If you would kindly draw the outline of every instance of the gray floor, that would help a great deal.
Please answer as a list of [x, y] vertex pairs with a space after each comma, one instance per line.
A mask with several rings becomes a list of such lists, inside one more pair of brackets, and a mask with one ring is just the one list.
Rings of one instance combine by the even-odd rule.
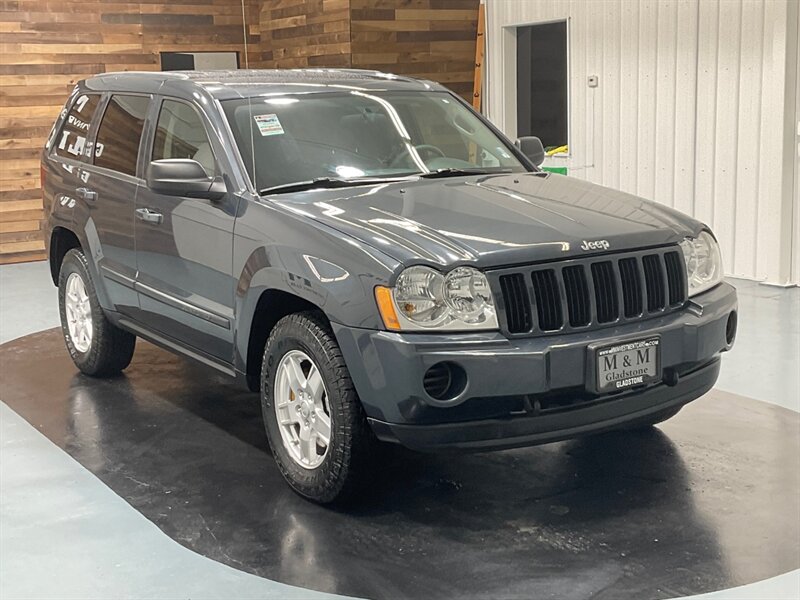
[[[328, 598], [332, 597], [258, 578], [199, 556], [172, 540], [4, 404], [0, 404], [0, 598]], [[800, 411], [800, 289], [779, 289], [737, 279], [740, 303], [740, 330], [735, 350], [726, 357], [718, 388]], [[44, 262], [0, 267], [0, 343], [58, 325], [55, 291]], [[696, 597], [720, 599], [795, 599], [800, 597], [800, 570], [764, 582]]]

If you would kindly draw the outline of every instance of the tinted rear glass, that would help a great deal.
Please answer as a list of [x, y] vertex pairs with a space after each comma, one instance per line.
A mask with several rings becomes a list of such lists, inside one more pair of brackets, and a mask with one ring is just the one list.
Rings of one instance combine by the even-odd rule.
[[135, 175], [139, 148], [146, 114], [150, 99], [142, 96], [114, 95], [110, 100], [102, 119], [95, 144], [94, 165], [107, 168], [129, 175]]
[[100, 101], [100, 94], [81, 94], [76, 99], [70, 109], [57, 140], [54, 151], [57, 156], [80, 160], [82, 156], [87, 155], [86, 146], [90, 125], [94, 114]]

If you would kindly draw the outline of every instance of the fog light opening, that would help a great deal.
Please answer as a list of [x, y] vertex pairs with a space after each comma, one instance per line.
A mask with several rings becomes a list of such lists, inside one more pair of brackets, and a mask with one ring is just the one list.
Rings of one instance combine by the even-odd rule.
[[467, 376], [463, 368], [454, 363], [446, 362], [441, 362], [434, 365], [426, 371], [423, 380], [423, 385], [426, 392], [430, 397], [436, 400], [443, 401], [451, 400], [457, 397], [463, 392], [466, 387], [467, 381]]
[[737, 314], [734, 310], [729, 316], [726, 325], [726, 342], [728, 346], [732, 345], [736, 337], [737, 330], [738, 318]]

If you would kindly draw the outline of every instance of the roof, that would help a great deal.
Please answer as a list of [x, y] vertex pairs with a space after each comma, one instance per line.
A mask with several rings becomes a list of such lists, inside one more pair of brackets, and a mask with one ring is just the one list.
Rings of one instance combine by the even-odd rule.
[[269, 93], [303, 93], [341, 89], [381, 90], [385, 89], [420, 90], [444, 89], [439, 84], [372, 70], [316, 68], [311, 69], [184, 71], [152, 72], [124, 72], [100, 74], [83, 81], [87, 88], [100, 91], [137, 91], [147, 93], [157, 93], [161, 90], [169, 90], [175, 93], [190, 94], [199, 87], [214, 97], [221, 99], [253, 96]]

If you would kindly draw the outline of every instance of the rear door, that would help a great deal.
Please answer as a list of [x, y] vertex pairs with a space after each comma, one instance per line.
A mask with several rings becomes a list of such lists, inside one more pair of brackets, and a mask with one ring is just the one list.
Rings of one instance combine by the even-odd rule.
[[117, 311], [133, 315], [138, 307], [138, 298], [134, 289], [137, 265], [134, 244], [134, 214], [136, 191], [141, 182], [139, 164], [140, 144], [146, 116], [151, 99], [149, 95], [121, 94], [114, 93], [107, 98], [99, 126], [89, 145], [90, 162], [81, 166], [79, 194], [86, 204], [89, 214], [86, 231], [92, 255], [109, 296]]
[[[152, 191], [144, 181], [136, 197], [136, 214], [135, 235], [137, 252], [139, 301], [141, 309], [140, 319], [150, 328], [226, 363], [232, 362], [233, 342], [233, 305], [235, 281], [232, 276], [232, 246], [236, 204], [236, 196], [229, 194], [218, 200], [166, 195]], [[146, 165], [150, 160], [185, 158], [196, 160], [204, 167], [209, 176], [219, 177], [223, 174], [218, 156], [225, 151], [207, 119], [195, 104], [175, 98], [163, 98], [154, 114], [154, 127], [149, 135]]]

